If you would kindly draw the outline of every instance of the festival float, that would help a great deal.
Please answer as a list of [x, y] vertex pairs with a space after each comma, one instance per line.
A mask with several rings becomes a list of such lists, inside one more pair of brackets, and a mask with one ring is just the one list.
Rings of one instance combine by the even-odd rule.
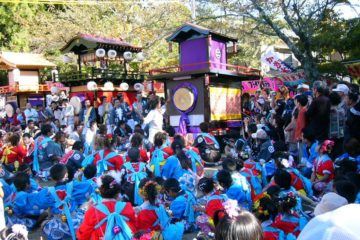
[[170, 42], [174, 42], [179, 44], [179, 66], [170, 67], [158, 69], [151, 69], [149, 76], [150, 80], [162, 82], [164, 83], [166, 98], [171, 98], [170, 106], [166, 108], [170, 119], [170, 124], [183, 134], [189, 133], [194, 134], [199, 132], [199, 124], [204, 121], [212, 123], [212, 128], [217, 130], [212, 133], [219, 135], [226, 135], [226, 129], [240, 127], [241, 125], [241, 103], [242, 81], [255, 80], [260, 79], [260, 70], [228, 64], [227, 44], [231, 42], [235, 52], [237, 39], [229, 37], [211, 30], [194, 24], [186, 23], [175, 31], [172, 35], [166, 39]]
[[2, 81], [2, 86], [0, 86], [0, 108], [4, 109], [6, 102], [7, 104], [6, 111], [8, 115], [12, 115], [17, 107], [24, 108], [27, 102], [30, 102], [33, 106], [44, 105], [46, 100], [46, 96], [56, 89], [56, 91], [66, 91], [67, 89], [60, 83], [55, 83], [51, 77], [46, 75], [42, 70], [47, 69], [53, 69], [52, 72], [56, 71], [55, 69], [56, 65], [53, 63], [45, 59], [42, 55], [29, 53], [7, 52], [0, 52], [0, 70], [6, 71], [6, 77], [5, 81]]
[[61, 49], [65, 62], [72, 59], [65, 54], [71, 53], [77, 57], [77, 70], [58, 73], [56, 80], [69, 87], [70, 92], [71, 102], [83, 102], [84, 98], [96, 103], [101, 96], [106, 96], [109, 101], [121, 91], [124, 96], [124, 100], [130, 103], [135, 100], [136, 92], [144, 90], [143, 82], [145, 78], [145, 74], [138, 71], [131, 71], [129, 68], [129, 63], [134, 60], [140, 63], [145, 59], [141, 47], [134, 46], [126, 42], [120, 38], [112, 38], [88, 34], [80, 33], [74, 37]]

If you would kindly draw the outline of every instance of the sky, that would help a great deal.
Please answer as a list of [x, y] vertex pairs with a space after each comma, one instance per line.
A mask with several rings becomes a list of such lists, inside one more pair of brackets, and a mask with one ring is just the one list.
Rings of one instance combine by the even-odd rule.
[[347, 5], [343, 4], [343, 5], [337, 7], [336, 10], [340, 12], [338, 13], [341, 13], [342, 17], [346, 19], [359, 18], [360, 16], [360, 0], [350, 0], [350, 1], [353, 6], [351, 7]]

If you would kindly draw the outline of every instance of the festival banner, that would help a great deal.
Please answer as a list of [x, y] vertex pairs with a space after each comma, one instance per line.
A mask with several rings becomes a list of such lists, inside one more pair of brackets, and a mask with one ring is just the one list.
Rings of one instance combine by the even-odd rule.
[[280, 87], [284, 85], [282, 81], [278, 78], [264, 78], [261, 80], [242, 81], [243, 92], [254, 93], [259, 89], [269, 88], [270, 89], [273, 91], [278, 91]]
[[294, 69], [281, 60], [279, 55], [273, 51], [268, 51], [261, 56], [261, 60], [262, 64], [268, 65], [271, 68], [277, 71], [285, 73], [290, 73], [294, 71]]

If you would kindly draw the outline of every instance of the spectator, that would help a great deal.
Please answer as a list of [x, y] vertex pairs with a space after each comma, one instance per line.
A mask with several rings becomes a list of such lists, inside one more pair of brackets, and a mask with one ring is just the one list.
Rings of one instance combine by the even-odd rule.
[[348, 130], [346, 136], [347, 134], [346, 138], [355, 138], [360, 141], [360, 104], [359, 97], [357, 92], [350, 92], [348, 96], [348, 102], [347, 102], [350, 109], [348, 112], [348, 115], [346, 123], [347, 129]]
[[298, 110], [298, 115], [296, 120], [295, 139], [295, 140], [300, 141], [302, 136], [302, 131], [306, 126], [306, 121], [305, 117], [307, 109], [308, 99], [305, 95], [299, 95], [295, 97], [295, 103]]
[[343, 107], [341, 107], [341, 99], [340, 95], [336, 92], [332, 92], [329, 96], [331, 104], [330, 117], [329, 138], [333, 140], [335, 143], [332, 154], [333, 159], [334, 159], [343, 153], [343, 149], [344, 133], [345, 123], [346, 113]]
[[327, 139], [329, 130], [330, 114], [330, 102], [329, 98], [325, 95], [327, 90], [323, 82], [319, 81], [315, 81], [313, 85], [313, 90], [315, 98], [310, 105], [306, 114], [306, 118], [309, 124], [308, 126], [315, 136], [315, 139], [319, 140], [323, 140]]
[[39, 118], [38, 120], [38, 112], [33, 108], [32, 107], [30, 103], [27, 103], [26, 106], [26, 108], [24, 112], [26, 120], [27, 123], [29, 120], [33, 120], [34, 122], [38, 122]]

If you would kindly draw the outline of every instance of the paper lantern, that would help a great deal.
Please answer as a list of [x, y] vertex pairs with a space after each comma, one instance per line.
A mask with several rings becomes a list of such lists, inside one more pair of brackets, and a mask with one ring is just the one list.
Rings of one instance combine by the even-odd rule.
[[104, 84], [104, 89], [107, 90], [114, 90], [114, 86], [112, 82], [109, 81]]
[[100, 48], [101, 49], [97, 49], [95, 53], [98, 58], [102, 58], [105, 57], [106, 53], [106, 51], [104, 49]]
[[144, 54], [142, 53], [144, 52], [140, 52], [136, 54], [136, 59], [140, 62], [142, 62], [145, 58]]
[[130, 88], [129, 87], [128, 83], [124, 82], [120, 84], [120, 89], [124, 91], [126, 91]]
[[110, 59], [114, 59], [117, 55], [117, 52], [114, 50], [109, 50], [107, 54]]
[[97, 89], [97, 85], [96, 82], [92, 81], [91, 81], [87, 83], [87, 88], [89, 91], [93, 91]]
[[134, 88], [136, 91], [140, 91], [139, 92], [144, 90], [144, 85], [140, 83], [136, 83], [135, 85], [134, 83]]
[[123, 56], [126, 61], [131, 61], [133, 56], [132, 57], [132, 53], [128, 51], [127, 51], [125, 52], [124, 52]]

